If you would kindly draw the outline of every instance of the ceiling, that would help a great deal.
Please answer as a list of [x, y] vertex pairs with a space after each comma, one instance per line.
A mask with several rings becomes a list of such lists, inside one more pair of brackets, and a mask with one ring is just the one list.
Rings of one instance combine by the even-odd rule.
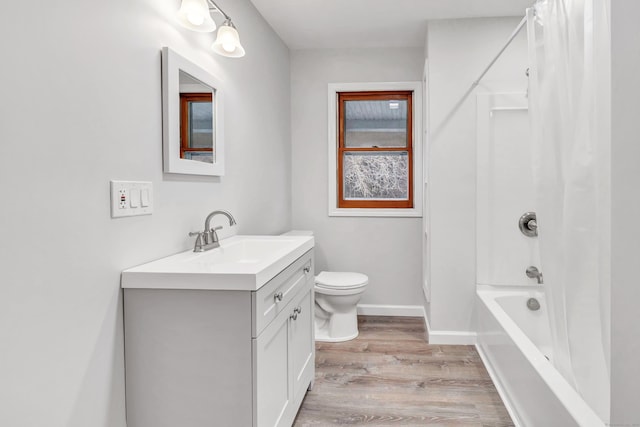
[[426, 21], [438, 19], [509, 16], [524, 16], [525, 9], [533, 4], [535, 0], [250, 0], [287, 45], [291, 49], [337, 48], [400, 47], [417, 47], [425, 45]]

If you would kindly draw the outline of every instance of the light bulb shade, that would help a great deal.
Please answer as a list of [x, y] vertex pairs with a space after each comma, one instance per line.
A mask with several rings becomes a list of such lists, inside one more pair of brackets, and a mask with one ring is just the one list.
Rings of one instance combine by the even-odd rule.
[[193, 31], [202, 32], [210, 32], [215, 31], [216, 25], [211, 16], [207, 0], [182, 0], [181, 6], [178, 12], [178, 22], [184, 27]]
[[236, 58], [245, 56], [245, 51], [240, 42], [238, 32], [229, 21], [225, 21], [218, 30], [216, 39], [211, 47], [214, 52], [223, 56]]

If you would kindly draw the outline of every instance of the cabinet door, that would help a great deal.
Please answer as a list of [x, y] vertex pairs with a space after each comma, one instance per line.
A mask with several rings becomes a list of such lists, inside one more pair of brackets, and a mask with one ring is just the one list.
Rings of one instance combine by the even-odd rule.
[[290, 318], [289, 333], [290, 356], [291, 360], [291, 384], [294, 400], [302, 400], [308, 386], [313, 377], [315, 371], [313, 325], [314, 314], [313, 309], [313, 288], [303, 294], [294, 305], [294, 309], [299, 309], [296, 318]]
[[258, 427], [273, 427], [280, 424], [289, 403], [289, 392], [288, 369], [289, 362], [288, 341], [288, 317], [282, 315], [272, 322], [262, 333], [259, 337], [253, 340], [255, 390], [254, 425]]

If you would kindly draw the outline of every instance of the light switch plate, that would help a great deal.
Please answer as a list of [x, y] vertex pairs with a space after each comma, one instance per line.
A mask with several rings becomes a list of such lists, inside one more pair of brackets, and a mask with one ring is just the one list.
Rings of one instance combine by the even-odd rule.
[[[111, 194], [111, 217], [114, 218], [129, 216], [148, 215], [153, 214], [153, 189], [152, 182], [132, 181], [120, 181], [110, 180]], [[148, 203], [145, 205], [139, 201], [143, 192], [148, 198]], [[132, 207], [131, 196], [135, 199], [133, 205], [138, 205]]]

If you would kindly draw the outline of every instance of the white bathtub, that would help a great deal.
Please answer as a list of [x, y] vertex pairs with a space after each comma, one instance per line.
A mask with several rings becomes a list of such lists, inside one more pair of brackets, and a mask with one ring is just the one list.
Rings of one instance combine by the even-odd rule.
[[[478, 335], [477, 348], [500, 394], [516, 425], [530, 427], [563, 427], [578, 426], [582, 427], [603, 426], [603, 422], [561, 375], [547, 358], [552, 359], [550, 334], [544, 294], [538, 287], [505, 287], [478, 285], [477, 319]], [[526, 307], [527, 300], [532, 297], [537, 299], [541, 306], [539, 310], [533, 312]]]

